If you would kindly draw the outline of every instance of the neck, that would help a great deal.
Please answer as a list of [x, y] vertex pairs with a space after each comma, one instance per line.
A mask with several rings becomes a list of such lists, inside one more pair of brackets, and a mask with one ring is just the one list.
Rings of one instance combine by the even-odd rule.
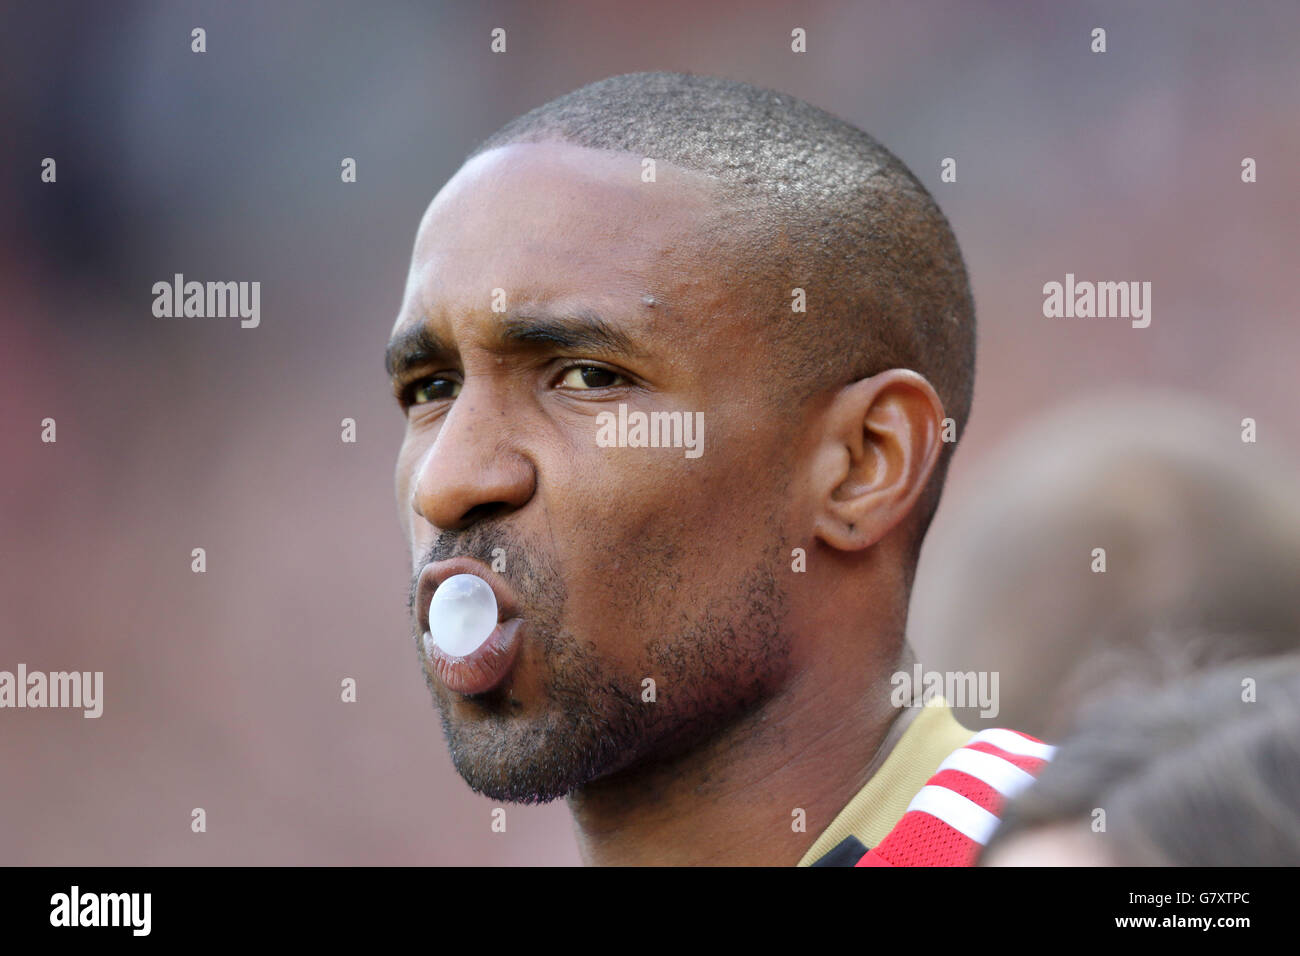
[[765, 704], [693, 750], [667, 760], [647, 761], [590, 783], [568, 799], [582, 858], [589, 865], [794, 865], [883, 762], [915, 714], [915, 709], [890, 706], [890, 675], [911, 662], [910, 653], [904, 647], [903, 656], [877, 668], [867, 687], [861, 684], [862, 660], [854, 667], [833, 659], [809, 668]]

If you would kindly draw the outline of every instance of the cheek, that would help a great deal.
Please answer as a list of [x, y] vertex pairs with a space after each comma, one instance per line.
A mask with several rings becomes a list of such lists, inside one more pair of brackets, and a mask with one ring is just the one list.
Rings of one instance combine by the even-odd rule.
[[412, 534], [413, 520], [416, 516], [412, 506], [412, 493], [420, 456], [423, 449], [408, 440], [404, 440], [397, 457], [394, 474], [394, 492], [397, 515], [404, 534], [409, 542]]
[[759, 514], [770, 505], [768, 489], [725, 448], [691, 461], [675, 449], [607, 449], [561, 462], [564, 478], [551, 486], [557, 490], [540, 512], [548, 526], [540, 532], [552, 541], [567, 589], [566, 625], [579, 636], [599, 646], [605, 656], [631, 659], [638, 647], [693, 618], [723, 597], [727, 584], [746, 572], [772, 543], [768, 522]]
[[404, 518], [404, 512], [408, 510], [404, 505], [409, 500], [410, 474], [400, 455], [395, 468], [394, 481], [394, 501], [397, 508], [399, 519]]

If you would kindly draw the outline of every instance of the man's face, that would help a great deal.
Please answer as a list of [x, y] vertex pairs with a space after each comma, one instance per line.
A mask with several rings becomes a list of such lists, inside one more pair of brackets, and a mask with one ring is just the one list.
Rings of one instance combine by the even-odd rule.
[[[431, 563], [462, 556], [514, 604], [520, 622], [508, 670], [485, 692], [461, 693], [446, 684], [419, 641], [421, 659], [458, 770], [472, 787], [500, 800], [551, 800], [602, 776], [707, 738], [778, 688], [790, 666], [790, 641], [783, 628], [783, 576], [789, 570], [788, 433], [776, 380], [763, 371], [752, 306], [728, 278], [728, 255], [713, 239], [733, 225], [704, 176], [659, 163], [655, 182], [643, 182], [640, 156], [544, 143], [511, 145], [476, 156], [437, 195], [421, 223], [394, 341], [422, 327], [433, 340], [394, 383], [411, 403], [396, 472], [396, 496], [413, 563], [412, 618], [419, 638], [429, 582], [416, 600], [419, 575]], [[600, 412], [618, 413], [622, 403], [629, 413], [678, 412], [704, 423], [702, 453], [692, 458], [683, 447], [609, 447], [598, 441]]]

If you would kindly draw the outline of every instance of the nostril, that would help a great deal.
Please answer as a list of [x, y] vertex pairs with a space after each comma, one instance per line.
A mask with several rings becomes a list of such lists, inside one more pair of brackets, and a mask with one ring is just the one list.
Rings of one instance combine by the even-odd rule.
[[462, 526], [469, 526], [479, 522], [498, 517], [511, 510], [511, 506], [503, 502], [490, 502], [476, 505], [467, 510], [462, 516], [461, 522]]

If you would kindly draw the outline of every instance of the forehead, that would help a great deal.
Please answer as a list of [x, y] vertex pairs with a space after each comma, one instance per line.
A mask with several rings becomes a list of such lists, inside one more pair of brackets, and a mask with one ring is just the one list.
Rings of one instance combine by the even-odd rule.
[[445, 309], [483, 311], [495, 289], [503, 289], [509, 299], [558, 302], [581, 297], [587, 302], [654, 296], [667, 309], [703, 306], [720, 295], [716, 237], [724, 234], [736, 216], [723, 202], [711, 176], [655, 161], [653, 181], [646, 181], [644, 158], [632, 153], [588, 149], [558, 142], [511, 144], [479, 155], [465, 164], [430, 204], [419, 227], [408, 282], [406, 308], [396, 324]]

